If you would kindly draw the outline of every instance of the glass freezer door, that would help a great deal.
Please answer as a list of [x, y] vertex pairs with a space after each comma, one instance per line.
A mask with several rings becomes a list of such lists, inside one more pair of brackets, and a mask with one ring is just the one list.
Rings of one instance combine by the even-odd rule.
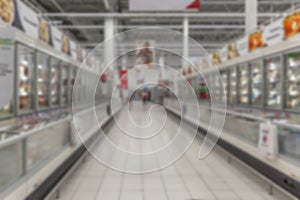
[[77, 69], [76, 67], [72, 65], [70, 71], [70, 77], [69, 82], [70, 86], [69, 93], [70, 104], [72, 104], [73, 94], [73, 89], [75, 82], [76, 75], [77, 73]]
[[281, 56], [277, 56], [277, 57], [268, 58], [265, 62], [266, 66], [266, 106], [269, 108], [281, 109], [282, 99], [281, 95], [282, 79], [282, 60]]
[[238, 96], [239, 101], [237, 101], [241, 104], [248, 104], [249, 102], [249, 68], [248, 64], [245, 64], [238, 67], [238, 79], [239, 81], [238, 86], [238, 90], [239, 98]]
[[230, 91], [229, 98], [229, 103], [232, 104], [236, 104], [237, 102], [237, 72], [236, 67], [231, 67], [229, 73], [230, 71], [229, 76], [230, 77], [229, 80], [230, 80], [229, 87], [229, 93]]
[[40, 108], [44, 108], [49, 106], [49, 66], [48, 68], [49, 62], [49, 56], [43, 53], [39, 52], [37, 52], [37, 96], [38, 107]]
[[17, 55], [18, 77], [18, 104], [19, 113], [23, 113], [33, 111], [34, 107], [34, 95], [33, 91], [34, 85], [34, 54], [35, 54], [34, 50], [23, 45], [19, 44], [17, 44]]
[[222, 91], [221, 94], [222, 92], [221, 96], [222, 94], [221, 99], [223, 101], [228, 101], [228, 71], [226, 70], [222, 70], [221, 73], [222, 81], [220, 90]]
[[250, 63], [251, 71], [251, 104], [258, 107], [262, 107], [263, 105], [263, 100], [264, 82], [263, 75], [264, 73], [262, 60], [260, 60]]
[[[80, 68], [74, 66], [72, 67], [71, 80], [71, 102], [75, 101], [77, 106], [79, 103], [80, 98], [80, 94], [82, 82], [83, 73], [81, 70], [79, 74], [79, 72]], [[75, 93], [73, 93], [73, 89], [75, 85], [75, 81], [76, 82], [77, 92]]]
[[59, 100], [59, 92], [60, 74], [60, 69], [61, 61], [57, 59], [52, 57], [51, 60], [50, 64], [51, 68], [51, 85], [50, 83], [51, 105], [52, 107], [56, 107], [59, 106], [60, 101]]
[[70, 65], [67, 63], [63, 63], [61, 70], [61, 104], [64, 106], [68, 104], [69, 102], [69, 79]]
[[287, 109], [291, 109], [298, 112], [300, 111], [300, 52], [295, 52], [287, 54], [287, 58], [286, 87], [285, 89], [286, 93], [286, 107]]

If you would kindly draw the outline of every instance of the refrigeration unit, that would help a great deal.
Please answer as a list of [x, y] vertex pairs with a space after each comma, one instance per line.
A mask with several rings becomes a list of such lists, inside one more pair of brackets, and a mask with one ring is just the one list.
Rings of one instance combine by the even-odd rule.
[[[11, 100], [4, 106], [0, 110], [0, 122], [1, 126], [0, 133], [0, 140], [4, 140], [13, 135], [18, 135], [22, 132], [27, 131], [44, 123], [48, 123], [61, 117], [65, 117], [71, 110], [72, 90], [80, 63], [72, 58], [57, 51], [42, 42], [33, 40], [22, 32], [15, 30], [14, 46], [14, 51], [11, 51], [13, 60], [8, 64], [11, 64], [14, 72], [13, 85], [7, 84], [7, 90], [14, 91]], [[83, 71], [92, 71], [87, 66], [83, 66]]]

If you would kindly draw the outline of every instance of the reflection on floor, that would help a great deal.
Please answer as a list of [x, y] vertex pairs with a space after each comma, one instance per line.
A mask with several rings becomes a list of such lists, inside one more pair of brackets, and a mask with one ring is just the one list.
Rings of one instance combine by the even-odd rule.
[[[198, 137], [189, 150], [175, 163], [171, 166], [162, 170], [153, 173], [138, 175], [123, 173], [116, 171], [106, 167], [101, 164], [91, 156], [76, 170], [74, 174], [61, 189], [60, 199], [67, 200], [166, 200], [199, 200], [207, 200], [222, 199], [233, 200], [237, 199], [246, 200], [263, 200], [276, 199], [280, 200], [289, 199], [276, 190], [271, 197], [268, 193], [268, 189], [269, 185], [241, 166], [235, 161], [228, 163], [226, 155], [216, 148], [206, 159], [202, 160], [197, 159], [197, 154], [202, 141]], [[141, 105], [137, 101], [132, 108], [132, 117], [140, 118], [143, 122], [143, 118], [147, 118], [144, 109], [141, 109]], [[108, 134], [116, 142], [122, 143], [123, 140], [117, 139], [119, 130], [115, 125]], [[172, 131], [168, 131], [172, 124], [176, 127], [178, 122], [173, 119], [167, 118], [169, 125], [163, 131], [170, 135]], [[122, 123], [129, 123], [130, 118], [124, 117], [121, 112]], [[189, 131], [187, 128], [187, 135]]]

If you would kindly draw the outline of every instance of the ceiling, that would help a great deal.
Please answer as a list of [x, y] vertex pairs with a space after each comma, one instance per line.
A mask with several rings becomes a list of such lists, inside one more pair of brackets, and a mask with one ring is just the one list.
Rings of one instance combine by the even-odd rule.
[[[245, 21], [243, 16], [238, 17], [234, 16], [230, 16], [230, 13], [244, 13], [245, 9], [245, 0], [201, 0], [201, 8], [199, 12], [204, 14], [208, 13], [211, 15], [198, 17], [190, 18], [189, 22], [190, 28], [190, 37], [203, 44], [210, 51], [221, 47], [222, 45], [243, 35], [245, 30], [244, 27]], [[128, 10], [128, 0], [22, 0], [26, 3], [43, 13], [133, 13]], [[103, 42], [103, 29], [104, 17], [97, 16], [81, 17], [73, 17], [67, 16], [59, 17], [49, 17], [51, 21], [60, 23], [56, 25], [86, 47], [93, 47], [95, 43]], [[117, 31], [121, 32], [135, 27], [146, 26], [161, 26], [173, 29], [178, 31], [182, 31], [182, 18], [168, 17], [138, 17], [119, 18], [117, 21]], [[279, 14], [300, 5], [300, 0], [258, 0], [258, 13]], [[260, 16], [258, 19], [258, 24], [261, 25], [273, 19], [273, 16]], [[223, 14], [217, 17], [211, 16], [216, 13]], [[84, 27], [88, 25], [89, 27]]]

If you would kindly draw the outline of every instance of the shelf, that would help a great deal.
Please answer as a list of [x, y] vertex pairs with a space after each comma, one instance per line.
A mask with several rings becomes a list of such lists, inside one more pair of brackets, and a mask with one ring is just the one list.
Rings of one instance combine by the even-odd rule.
[[36, 82], [41, 83], [47, 83], [48, 81], [42, 79], [38, 79], [38, 81]]
[[19, 97], [26, 97], [30, 95], [30, 93], [22, 93], [24, 94], [19, 94]]
[[20, 77], [19, 80], [21, 82], [28, 82], [30, 80], [29, 77]]

